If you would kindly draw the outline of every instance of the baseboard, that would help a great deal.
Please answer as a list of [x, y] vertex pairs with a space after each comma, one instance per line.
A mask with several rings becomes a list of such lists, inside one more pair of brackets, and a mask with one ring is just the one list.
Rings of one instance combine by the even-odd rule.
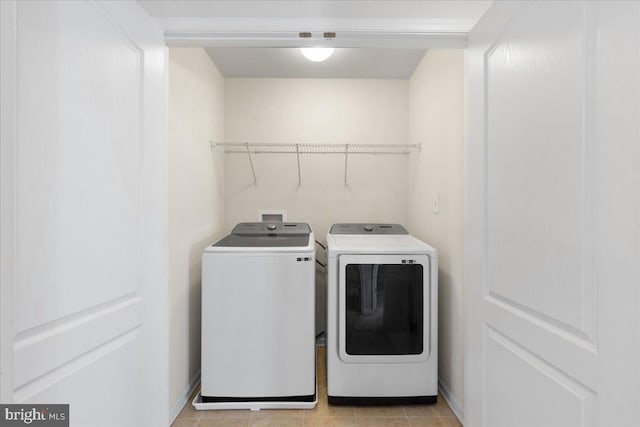
[[200, 379], [201, 373], [199, 369], [191, 379], [185, 389], [176, 401], [172, 404], [169, 415], [170, 424], [172, 424], [175, 420], [185, 405], [186, 403], [191, 404], [189, 399], [200, 383]]
[[452, 394], [449, 389], [443, 381], [439, 377], [438, 382], [439, 390], [441, 395], [447, 402], [458, 419], [464, 426], [464, 410], [462, 406]]

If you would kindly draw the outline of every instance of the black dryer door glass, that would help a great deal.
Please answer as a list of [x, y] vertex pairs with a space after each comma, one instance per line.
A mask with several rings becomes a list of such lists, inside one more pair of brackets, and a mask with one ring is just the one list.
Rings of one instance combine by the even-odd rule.
[[350, 355], [414, 355], [423, 353], [424, 304], [423, 293], [423, 266], [419, 264], [347, 264], [346, 269], [346, 353]]

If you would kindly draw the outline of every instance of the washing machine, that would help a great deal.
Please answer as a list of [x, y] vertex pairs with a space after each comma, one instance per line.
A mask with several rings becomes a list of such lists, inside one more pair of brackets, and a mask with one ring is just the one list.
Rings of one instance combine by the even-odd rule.
[[367, 405], [386, 404], [435, 403], [437, 398], [437, 293], [437, 253], [435, 249], [411, 235], [400, 224], [334, 224], [327, 235], [327, 391], [329, 404]]
[[316, 401], [315, 300], [315, 267], [314, 236], [308, 224], [300, 223], [256, 223], [239, 223], [228, 236], [205, 249], [202, 258], [202, 314], [201, 392], [192, 403], [198, 409], [314, 408]]

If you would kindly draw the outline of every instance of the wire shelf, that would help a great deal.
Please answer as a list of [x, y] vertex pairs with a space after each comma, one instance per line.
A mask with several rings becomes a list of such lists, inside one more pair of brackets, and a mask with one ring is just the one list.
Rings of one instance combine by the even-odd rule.
[[420, 150], [420, 144], [317, 144], [295, 143], [273, 143], [225, 142], [216, 142], [210, 141], [211, 148], [221, 147], [226, 154], [243, 154], [247, 155], [253, 179], [253, 184], [257, 186], [257, 179], [253, 165], [252, 154], [295, 154], [297, 159], [298, 175], [298, 186], [302, 181], [301, 176], [300, 155], [309, 154], [337, 154], [344, 155], [344, 181], [347, 186], [348, 156], [354, 154], [393, 155], [406, 155], [412, 152]]
[[262, 154], [266, 153], [277, 154], [387, 154], [407, 154], [420, 149], [420, 144], [317, 144], [295, 143], [278, 143], [274, 144], [264, 143], [222, 142], [211, 142], [211, 147], [219, 147], [223, 148], [225, 153], [236, 154], [245, 154], [248, 152], [252, 154]]

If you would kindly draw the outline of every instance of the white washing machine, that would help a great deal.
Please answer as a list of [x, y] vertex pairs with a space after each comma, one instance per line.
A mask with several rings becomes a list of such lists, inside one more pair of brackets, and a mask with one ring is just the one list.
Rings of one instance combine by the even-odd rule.
[[328, 400], [330, 404], [380, 404], [435, 403], [437, 396], [437, 271], [437, 253], [435, 249], [407, 233], [400, 224], [334, 224], [327, 235], [327, 340], [326, 344]]
[[201, 393], [192, 403], [198, 409], [314, 408], [316, 401], [315, 302], [315, 267], [314, 236], [308, 224], [298, 223], [258, 223], [239, 223], [230, 235], [205, 249], [202, 260], [202, 348]]

